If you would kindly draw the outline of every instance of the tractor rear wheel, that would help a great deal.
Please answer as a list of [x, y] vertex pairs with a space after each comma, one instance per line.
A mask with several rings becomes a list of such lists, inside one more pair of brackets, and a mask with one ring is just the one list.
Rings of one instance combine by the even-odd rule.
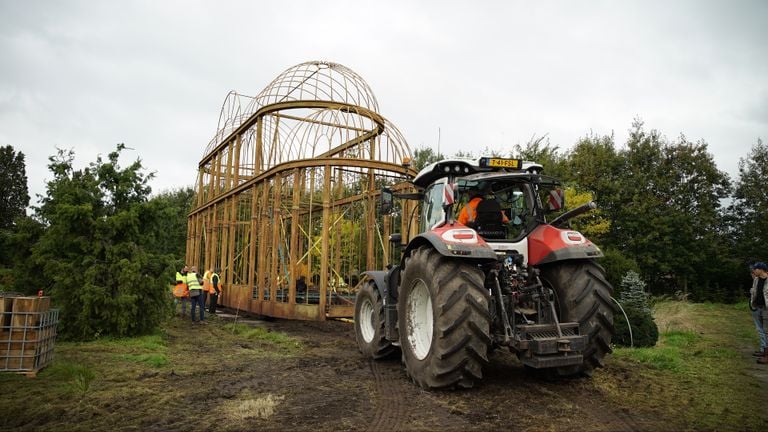
[[356, 295], [354, 321], [355, 335], [358, 346], [361, 353], [374, 359], [381, 359], [389, 356], [398, 349], [389, 341], [385, 337], [385, 322], [382, 299], [373, 281], [367, 281]]
[[541, 267], [540, 277], [543, 284], [553, 289], [556, 297], [556, 306], [560, 322], [579, 322], [580, 334], [589, 336], [588, 344], [583, 354], [584, 360], [581, 365], [557, 368], [553, 372], [560, 376], [573, 376], [582, 374], [590, 376], [595, 368], [603, 366], [603, 357], [612, 351], [610, 344], [614, 331], [613, 316], [616, 309], [611, 299], [612, 287], [606, 279], [603, 268], [590, 260], [558, 262]]
[[423, 388], [431, 389], [444, 388], [469, 388], [482, 378], [482, 368], [488, 362], [487, 355], [491, 342], [490, 331], [489, 293], [484, 287], [484, 274], [478, 267], [470, 262], [445, 257], [430, 247], [419, 247], [406, 258], [398, 300], [398, 318], [401, 350], [407, 372], [414, 382]]

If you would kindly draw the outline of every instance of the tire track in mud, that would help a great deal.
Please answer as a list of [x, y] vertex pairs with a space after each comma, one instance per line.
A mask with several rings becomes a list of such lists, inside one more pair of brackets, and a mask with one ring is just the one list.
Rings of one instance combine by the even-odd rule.
[[[591, 426], [598, 430], [628, 432], [636, 432], [652, 430], [657, 430], [658, 425], [650, 424], [646, 422], [624, 409], [610, 407], [606, 404], [588, 405], [590, 404], [575, 403], [585, 418], [591, 420]], [[542, 392], [556, 400], [563, 405], [569, 405], [575, 402], [571, 397], [560, 392], [547, 389]]]
[[374, 378], [375, 404], [376, 410], [373, 418], [368, 428], [369, 431], [394, 431], [403, 430], [402, 422], [407, 416], [406, 410], [403, 406], [401, 394], [401, 388], [402, 384], [393, 378], [385, 366], [381, 362], [371, 359], [369, 365]]

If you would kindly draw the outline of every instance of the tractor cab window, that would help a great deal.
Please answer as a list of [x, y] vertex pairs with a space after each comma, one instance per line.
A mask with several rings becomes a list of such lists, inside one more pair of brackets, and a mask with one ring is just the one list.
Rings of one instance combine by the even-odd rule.
[[530, 184], [518, 182], [499, 182], [495, 183], [479, 180], [460, 180], [458, 187], [458, 199], [455, 211], [460, 222], [467, 220], [467, 225], [477, 230], [479, 234], [487, 240], [514, 240], [518, 239], [527, 232], [527, 228], [533, 221], [533, 197], [530, 191]]
[[431, 186], [425, 190], [423, 203], [421, 208], [420, 227], [420, 232], [428, 231], [445, 219], [445, 214], [443, 208], [443, 193], [444, 183], [438, 183]]

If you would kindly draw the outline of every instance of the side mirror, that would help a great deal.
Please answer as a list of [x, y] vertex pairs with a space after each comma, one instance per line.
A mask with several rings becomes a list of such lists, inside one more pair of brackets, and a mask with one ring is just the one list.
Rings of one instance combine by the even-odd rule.
[[379, 199], [379, 212], [384, 215], [388, 215], [392, 213], [394, 205], [393, 200], [393, 194], [391, 190], [387, 188], [382, 188]]

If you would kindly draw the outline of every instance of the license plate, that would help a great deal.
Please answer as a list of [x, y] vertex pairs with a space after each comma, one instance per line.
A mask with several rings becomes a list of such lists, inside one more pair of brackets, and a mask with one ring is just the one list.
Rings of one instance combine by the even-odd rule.
[[520, 166], [520, 159], [501, 159], [493, 158], [488, 160], [488, 167], [501, 168], [505, 168], [518, 169]]

